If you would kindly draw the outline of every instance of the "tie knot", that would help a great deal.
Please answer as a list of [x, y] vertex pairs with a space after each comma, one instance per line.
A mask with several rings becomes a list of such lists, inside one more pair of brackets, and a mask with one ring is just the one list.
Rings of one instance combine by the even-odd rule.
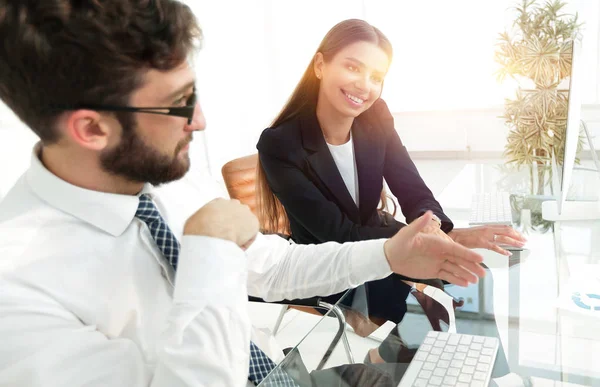
[[144, 194], [139, 197], [139, 204], [135, 216], [143, 221], [148, 224], [161, 219], [160, 214], [149, 195], [148, 194]]

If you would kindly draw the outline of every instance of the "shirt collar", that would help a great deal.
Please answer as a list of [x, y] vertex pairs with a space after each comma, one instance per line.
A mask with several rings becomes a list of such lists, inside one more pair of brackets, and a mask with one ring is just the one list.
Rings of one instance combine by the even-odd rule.
[[61, 179], [45, 168], [39, 157], [42, 144], [38, 143], [33, 149], [30, 167], [26, 174], [26, 181], [36, 195], [50, 205], [64, 212], [72, 215], [114, 236], [120, 236], [133, 220], [139, 204], [139, 195], [146, 193], [152, 194], [152, 187], [148, 182], [137, 196], [107, 193], [91, 190], [75, 186]]

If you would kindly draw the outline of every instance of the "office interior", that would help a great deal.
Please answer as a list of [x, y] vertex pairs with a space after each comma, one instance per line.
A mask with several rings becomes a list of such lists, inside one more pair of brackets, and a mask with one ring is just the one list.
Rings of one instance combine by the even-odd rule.
[[[555, 180], [540, 184], [535, 163], [517, 168], [509, 163], [505, 151], [510, 128], [505, 121], [505, 99], [514, 97], [521, 80], [508, 77], [501, 83], [496, 77], [500, 66], [494, 59], [501, 33], [511, 28], [519, 0], [476, 1], [307, 0], [303, 1], [274, 0], [228, 1], [186, 0], [196, 15], [203, 30], [202, 48], [191, 58], [196, 74], [199, 100], [207, 120], [206, 131], [196, 132], [190, 145], [191, 169], [183, 179], [160, 188], [166, 192], [190, 200], [230, 197], [221, 169], [230, 161], [256, 153], [256, 142], [289, 97], [324, 34], [336, 23], [349, 18], [363, 19], [385, 32], [394, 47], [394, 57], [386, 78], [382, 96], [392, 113], [396, 130], [427, 185], [457, 227], [469, 227], [474, 196], [504, 192], [511, 195], [513, 226], [529, 239], [524, 249], [515, 250], [510, 258], [485, 250], [479, 251], [493, 274], [493, 281], [483, 280], [466, 288], [448, 286], [448, 292], [465, 304], [456, 310], [457, 325], [472, 334], [485, 336], [497, 326], [510, 366], [537, 386], [600, 385], [600, 218], [547, 221], [541, 215], [541, 202], [559, 198], [561, 170], [557, 165]], [[591, 145], [584, 134], [566, 193], [566, 201], [598, 202], [600, 193], [600, 173], [592, 155], [600, 146], [600, 0], [566, 0], [565, 13], [577, 14], [581, 22], [580, 115], [592, 139]], [[250, 302], [249, 312], [254, 325], [272, 332], [277, 325], [276, 338], [282, 348], [298, 347], [309, 369], [317, 367], [339, 327], [336, 318], [270, 303]], [[39, 139], [4, 106], [0, 104], [0, 201], [29, 165], [31, 149]], [[387, 322], [366, 337], [359, 337], [348, 324], [343, 329], [354, 361], [359, 363], [395, 326]], [[408, 312], [401, 325], [403, 339], [422, 338], [431, 327], [415, 298], [408, 296]], [[348, 350], [340, 340], [326, 362], [327, 367], [348, 363]], [[545, 185], [534, 193], [532, 185]], [[405, 220], [400, 210], [395, 218]]]

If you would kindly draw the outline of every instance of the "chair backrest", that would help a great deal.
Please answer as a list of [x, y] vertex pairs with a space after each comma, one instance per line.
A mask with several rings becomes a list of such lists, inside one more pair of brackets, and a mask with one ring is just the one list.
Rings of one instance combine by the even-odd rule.
[[[242, 203], [248, 205], [254, 214], [258, 216], [257, 206], [256, 187], [258, 154], [254, 154], [232, 160], [226, 163], [222, 168], [222, 175], [230, 198], [239, 200]], [[281, 218], [277, 233], [284, 236], [284, 226], [285, 218]]]
[[[255, 215], [257, 215], [256, 180], [256, 169], [258, 161], [258, 155], [254, 154], [232, 160], [226, 163], [222, 168], [222, 175], [230, 198], [239, 200], [242, 203], [248, 205]], [[311, 314], [322, 315], [313, 306], [317, 306], [320, 300], [319, 296], [304, 300], [295, 300], [290, 303], [299, 305], [288, 305], [292, 308], [300, 310]], [[249, 301], [260, 302], [265, 302], [261, 299], [254, 297], [249, 297]], [[284, 229], [280, 225], [279, 230]], [[286, 237], [280, 232], [280, 236]], [[283, 304], [290, 304], [289, 301]]]
[[222, 168], [222, 174], [229, 196], [233, 199], [237, 199], [242, 203], [248, 205], [255, 215], [257, 215], [256, 198], [256, 170], [258, 159], [258, 155], [254, 154], [232, 160], [226, 163]]

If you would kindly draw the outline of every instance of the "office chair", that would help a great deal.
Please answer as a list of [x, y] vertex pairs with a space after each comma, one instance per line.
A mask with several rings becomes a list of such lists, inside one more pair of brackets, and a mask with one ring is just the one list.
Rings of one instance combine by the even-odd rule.
[[[232, 160], [225, 164], [222, 168], [222, 175], [228, 192], [231, 198], [239, 200], [242, 203], [248, 205], [255, 215], [256, 213], [256, 190], [255, 186], [256, 182], [256, 170], [258, 159], [258, 154], [251, 155]], [[273, 334], [277, 333], [285, 314], [290, 308], [321, 316], [323, 315], [317, 309], [328, 311], [338, 320], [339, 326], [338, 331], [316, 369], [322, 369], [341, 339], [343, 342], [348, 360], [350, 364], [354, 363], [353, 357], [349, 343], [345, 333], [346, 323], [345, 317], [342, 309], [337, 306], [324, 302], [318, 297], [314, 297], [309, 299], [295, 300], [285, 300], [269, 303], [282, 305], [282, 307], [273, 329]], [[248, 301], [266, 303], [260, 298], [250, 296]], [[289, 240], [289, 236], [282, 233], [277, 234]]]

